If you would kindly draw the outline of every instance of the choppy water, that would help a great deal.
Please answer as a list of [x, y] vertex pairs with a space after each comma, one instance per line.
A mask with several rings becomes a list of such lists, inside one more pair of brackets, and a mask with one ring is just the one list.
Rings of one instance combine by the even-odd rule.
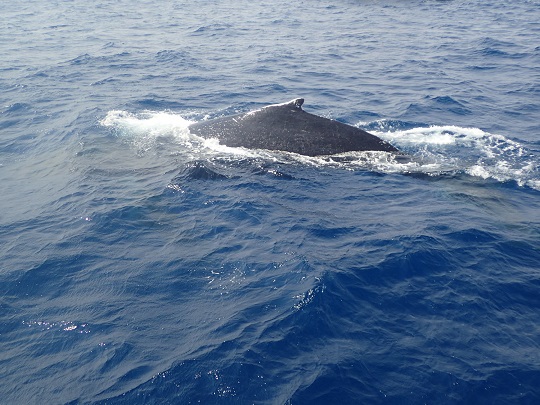
[[[10, 2], [0, 11], [0, 258], [0, 396], [5, 403], [311, 403], [535, 403], [540, 400], [540, 67], [540, 5], [538, 1], [426, 1], [200, 2], [106, 1], [96, 4], [76, 2]], [[303, 96], [306, 111], [362, 127], [394, 144], [413, 158], [404, 162], [384, 153], [352, 153], [340, 156], [312, 158], [285, 153], [231, 148], [189, 134], [188, 123], [247, 110]]]

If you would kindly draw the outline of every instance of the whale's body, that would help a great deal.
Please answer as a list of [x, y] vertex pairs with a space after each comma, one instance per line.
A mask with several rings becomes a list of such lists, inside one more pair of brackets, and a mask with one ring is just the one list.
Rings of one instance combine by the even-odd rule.
[[310, 156], [330, 155], [354, 151], [374, 151], [399, 152], [396, 148], [387, 142], [361, 129], [332, 120], [308, 113], [302, 109], [303, 99], [296, 99], [287, 103], [272, 105], [250, 112], [201, 122], [190, 125], [189, 129], [191, 133], [205, 138], [217, 138], [225, 146], [285, 151]]

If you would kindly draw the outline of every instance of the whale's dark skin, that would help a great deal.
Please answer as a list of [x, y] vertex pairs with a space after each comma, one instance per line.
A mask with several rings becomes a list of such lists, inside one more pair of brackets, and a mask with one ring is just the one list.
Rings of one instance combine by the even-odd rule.
[[220, 143], [230, 147], [243, 147], [251, 149], [261, 149], [285, 151], [310, 156], [330, 155], [354, 151], [373, 151], [400, 152], [396, 148], [387, 142], [361, 129], [332, 120], [311, 114], [302, 109], [303, 99], [296, 99], [288, 103], [271, 105], [255, 111], [201, 122], [190, 125], [189, 129], [191, 133], [205, 138], [218, 138]]

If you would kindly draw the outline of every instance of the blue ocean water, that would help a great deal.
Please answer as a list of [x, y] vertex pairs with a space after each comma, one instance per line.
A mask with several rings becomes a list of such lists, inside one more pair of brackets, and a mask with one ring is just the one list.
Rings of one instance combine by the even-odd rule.
[[[270, 404], [429, 403], [538, 403], [540, 399], [540, 13], [539, 1], [411, 0], [229, 2], [38, 1], [3, 3], [0, 15], [0, 258], [0, 402], [8, 404], [49, 403], [149, 404], [220, 403]], [[316, 158], [278, 152], [231, 148], [192, 136], [187, 124], [299, 98], [305, 98], [305, 111], [362, 127], [394, 144], [413, 158], [405, 163], [383, 152]]]

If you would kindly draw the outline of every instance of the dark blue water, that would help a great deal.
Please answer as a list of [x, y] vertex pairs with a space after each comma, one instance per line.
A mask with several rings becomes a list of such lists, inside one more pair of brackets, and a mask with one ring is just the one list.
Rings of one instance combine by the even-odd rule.
[[[106, 1], [97, 3], [79, 1], [11, 2], [2, 5], [0, 35], [0, 402], [8, 404], [46, 403], [155, 404], [197, 403], [294, 404], [539, 403], [540, 397], [540, 6], [539, 1], [346, 1], [202, 2]], [[411, 161], [399, 161], [387, 153], [353, 153], [342, 156], [311, 158], [286, 153], [229, 148], [188, 134], [187, 124], [297, 98], [304, 97], [306, 111], [368, 129], [412, 156]]]

